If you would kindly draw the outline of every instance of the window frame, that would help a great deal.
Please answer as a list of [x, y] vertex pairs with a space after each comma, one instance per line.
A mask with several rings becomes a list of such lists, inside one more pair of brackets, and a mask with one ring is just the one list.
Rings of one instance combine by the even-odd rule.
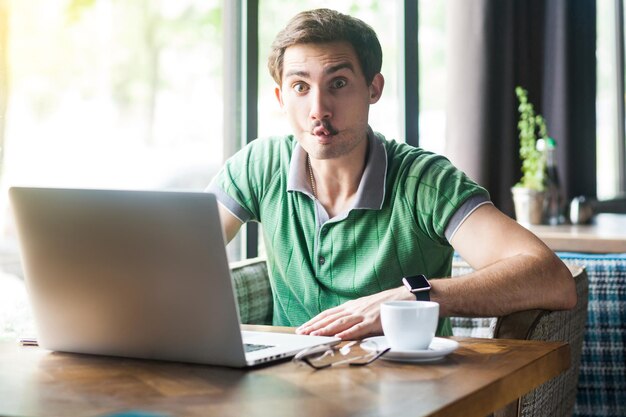
[[617, 162], [617, 175], [618, 193], [622, 194], [626, 194], [626, 116], [625, 102], [626, 98], [625, 83], [625, 79], [626, 75], [624, 61], [625, 50], [624, 29], [624, 9], [623, 0], [614, 0], [615, 4], [615, 37], [616, 87], [616, 105], [617, 116], [616, 120]]

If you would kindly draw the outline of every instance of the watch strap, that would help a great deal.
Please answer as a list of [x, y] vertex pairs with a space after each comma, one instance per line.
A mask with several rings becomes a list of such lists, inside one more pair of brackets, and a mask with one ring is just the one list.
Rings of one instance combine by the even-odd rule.
[[417, 291], [412, 293], [415, 295], [417, 301], [430, 301], [430, 297], [428, 289], [423, 291]]

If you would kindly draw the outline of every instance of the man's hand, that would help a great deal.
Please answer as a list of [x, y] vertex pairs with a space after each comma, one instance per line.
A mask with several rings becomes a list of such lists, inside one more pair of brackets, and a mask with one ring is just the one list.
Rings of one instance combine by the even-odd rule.
[[307, 334], [320, 336], [334, 336], [344, 339], [359, 339], [369, 335], [383, 333], [380, 318], [380, 303], [391, 300], [416, 299], [404, 286], [368, 296], [349, 301], [339, 306], [324, 311], [305, 323], [295, 331], [299, 334]]

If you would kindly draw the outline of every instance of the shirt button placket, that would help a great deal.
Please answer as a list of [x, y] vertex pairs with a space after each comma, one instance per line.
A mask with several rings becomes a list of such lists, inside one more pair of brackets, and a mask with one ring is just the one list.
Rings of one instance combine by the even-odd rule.
[[[320, 240], [319, 241], [319, 245], [320, 249], [324, 246], [323, 241], [326, 236], [328, 232], [328, 227], [324, 226], [323, 225], [320, 229], [319, 236]], [[326, 260], [324, 256], [319, 253], [318, 254], [318, 266], [321, 267], [326, 263]]]

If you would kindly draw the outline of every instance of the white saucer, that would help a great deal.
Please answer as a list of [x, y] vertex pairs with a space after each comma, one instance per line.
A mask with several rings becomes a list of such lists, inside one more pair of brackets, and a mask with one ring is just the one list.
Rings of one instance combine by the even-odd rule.
[[[393, 349], [383, 355], [380, 359], [393, 361], [412, 362], [430, 362], [439, 360], [457, 349], [459, 345], [456, 341], [449, 339], [435, 337], [428, 348], [423, 350], [398, 351]], [[378, 351], [388, 348], [388, 343], [385, 336], [377, 336], [364, 339], [361, 347], [367, 351]]]

